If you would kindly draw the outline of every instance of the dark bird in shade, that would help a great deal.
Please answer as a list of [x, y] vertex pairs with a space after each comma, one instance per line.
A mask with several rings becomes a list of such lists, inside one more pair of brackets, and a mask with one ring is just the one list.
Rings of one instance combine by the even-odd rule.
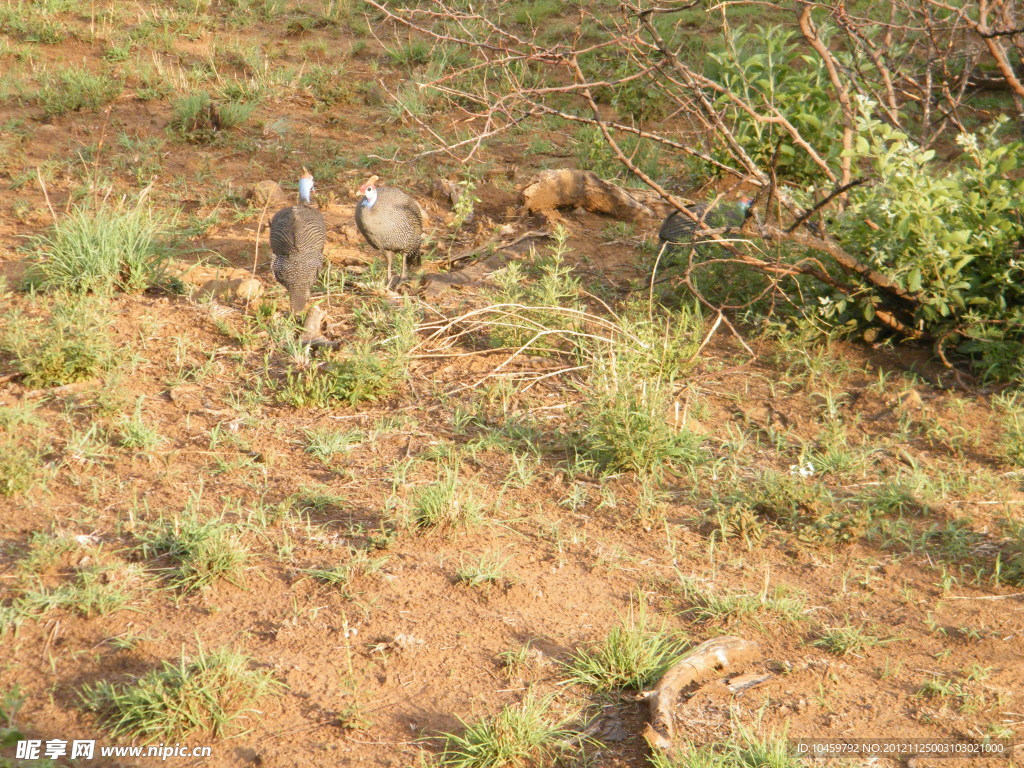
[[[698, 204], [688, 208], [695, 218], [704, 222], [704, 226], [709, 229], [717, 229], [725, 227], [738, 227], [742, 225], [753, 200], [744, 196], [737, 202], [716, 205], [712, 210], [705, 204]], [[674, 210], [665, 219], [659, 232], [659, 241], [670, 246], [688, 246], [694, 243], [698, 223], [678, 210]]]
[[326, 238], [326, 229], [322, 213], [311, 205], [310, 197], [314, 187], [313, 177], [305, 170], [299, 182], [300, 204], [283, 208], [276, 212], [270, 223], [270, 239], [273, 256], [272, 267], [275, 278], [288, 290], [291, 312], [298, 314], [304, 310], [309, 298], [310, 292], [324, 261], [323, 251]]

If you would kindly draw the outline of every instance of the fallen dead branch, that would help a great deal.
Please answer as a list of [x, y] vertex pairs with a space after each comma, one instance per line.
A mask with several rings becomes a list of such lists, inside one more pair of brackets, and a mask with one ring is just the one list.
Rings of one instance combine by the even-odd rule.
[[672, 721], [672, 708], [682, 689], [693, 683], [705, 680], [714, 672], [758, 659], [760, 655], [760, 649], [757, 643], [735, 636], [723, 636], [706, 641], [695, 648], [666, 672], [653, 690], [644, 693], [650, 705], [650, 721], [642, 734], [652, 749], [667, 752], [672, 750], [674, 733]]

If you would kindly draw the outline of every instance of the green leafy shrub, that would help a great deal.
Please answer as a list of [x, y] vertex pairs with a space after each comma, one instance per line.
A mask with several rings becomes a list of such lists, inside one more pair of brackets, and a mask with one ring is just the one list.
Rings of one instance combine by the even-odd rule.
[[[826, 162], [837, 159], [841, 150], [842, 122], [840, 109], [823, 63], [817, 56], [803, 53], [795, 32], [779, 27], [759, 27], [749, 31], [733, 31], [728, 35], [724, 52], [709, 52], [709, 76], [763, 115], [770, 115], [777, 109]], [[758, 121], [724, 94], [717, 98], [716, 104], [740, 145], [761, 168], [768, 168], [778, 144], [777, 171], [779, 177], [799, 181], [815, 180], [821, 176], [821, 170], [804, 149], [796, 145], [787, 131], [776, 123]], [[724, 147], [715, 147], [712, 154], [718, 160], [729, 164], [730, 158]]]
[[[961, 134], [957, 140], [963, 154], [947, 167], [936, 158], [934, 151], [920, 148], [904, 134], [870, 115], [871, 103], [862, 101], [853, 158], [856, 164], [870, 169], [877, 182], [851, 191], [849, 205], [833, 227], [843, 246], [886, 276], [915, 299], [913, 326], [938, 339], [947, 338], [986, 375], [1003, 378], [1017, 373], [1024, 350], [1024, 262], [1020, 259], [1024, 232], [1024, 181], [1019, 174], [1024, 165], [1024, 143], [996, 139], [1004, 121], [996, 121], [976, 135]], [[871, 322], [884, 298], [868, 284], [854, 302], [843, 296], [823, 297], [821, 311], [828, 319], [843, 321], [859, 317]]]

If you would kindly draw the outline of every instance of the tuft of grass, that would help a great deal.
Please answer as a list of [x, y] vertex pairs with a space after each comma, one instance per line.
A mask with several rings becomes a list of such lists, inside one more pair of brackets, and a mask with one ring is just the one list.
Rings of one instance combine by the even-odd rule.
[[866, 631], [864, 623], [858, 626], [847, 624], [846, 626], [830, 628], [823, 631], [820, 636], [812, 644], [836, 655], [843, 656], [860, 652], [869, 648], [893, 642], [898, 638], [883, 639]]
[[112, 735], [141, 739], [144, 743], [182, 739], [194, 733], [207, 733], [215, 737], [227, 735], [238, 725], [258, 714], [252, 707], [268, 694], [277, 694], [284, 687], [267, 672], [250, 668], [254, 660], [228, 647], [209, 651], [200, 648], [192, 659], [183, 654], [177, 662], [164, 662], [162, 668], [154, 670], [131, 682], [118, 683], [105, 680], [84, 687], [80, 693], [84, 708], [99, 715], [104, 726]]
[[47, 116], [56, 116], [74, 111], [96, 109], [113, 100], [122, 90], [122, 83], [105, 74], [92, 72], [83, 67], [70, 67], [44, 77], [35, 96], [36, 101]]
[[247, 549], [235, 534], [235, 527], [219, 518], [201, 520], [194, 511], [188, 510], [172, 519], [162, 518], [145, 529], [140, 535], [143, 557], [165, 556], [173, 560], [170, 581], [173, 586], [187, 592], [203, 588], [222, 578], [234, 584], [238, 584], [249, 554]]
[[755, 617], [765, 614], [793, 623], [806, 620], [806, 600], [798, 595], [791, 594], [779, 586], [770, 592], [765, 588], [761, 593], [755, 594], [734, 593], [724, 594], [714, 591], [709, 585], [700, 583], [694, 578], [679, 576], [680, 593], [690, 605], [688, 610], [697, 620], [706, 621], [714, 620], [723, 621], [740, 618]]
[[483, 506], [466, 487], [461, 487], [457, 469], [447, 468], [438, 480], [418, 490], [413, 497], [411, 515], [416, 528], [424, 529], [448, 526], [476, 524], [483, 520]]
[[598, 691], [608, 691], [621, 688], [640, 690], [656, 679], [680, 657], [688, 642], [684, 639], [669, 633], [664, 626], [652, 627], [645, 602], [641, 600], [635, 609], [631, 604], [629, 612], [620, 625], [612, 628], [602, 642], [588, 649], [577, 651], [565, 664], [572, 682], [586, 685]]
[[63, 385], [90, 379], [113, 367], [120, 358], [107, 329], [108, 319], [101, 313], [98, 302], [67, 297], [54, 303], [51, 317], [43, 319], [29, 318], [17, 312], [8, 314], [6, 326], [0, 333], [0, 352], [12, 355], [15, 369], [22, 375], [22, 382], [26, 387], [37, 388]]
[[365, 434], [357, 431], [345, 432], [334, 429], [314, 429], [304, 431], [306, 441], [305, 452], [325, 462], [338, 454], [347, 452], [351, 447], [365, 441]]
[[379, 573], [388, 561], [388, 557], [372, 557], [368, 551], [352, 549], [348, 562], [331, 568], [319, 569], [303, 569], [303, 573], [322, 583], [338, 588], [346, 599], [351, 599], [353, 595], [351, 588], [353, 582], [359, 577], [373, 575]]
[[794, 754], [793, 749], [785, 733], [758, 737], [747, 728], [740, 726], [738, 740], [729, 740], [724, 743], [701, 745], [690, 742], [681, 743], [679, 751], [672, 753], [656, 750], [652, 753], [651, 764], [654, 768], [805, 768], [807, 762]]
[[118, 289], [128, 292], [139, 291], [158, 284], [164, 279], [164, 265], [169, 252], [165, 243], [172, 220], [154, 211], [143, 194], [131, 203], [126, 198], [115, 202], [104, 200], [78, 207], [56, 221], [49, 232], [33, 237], [29, 242], [35, 253], [35, 262], [27, 275], [30, 282], [46, 289], [62, 289], [77, 293], [93, 291], [102, 292]]
[[169, 129], [190, 142], [205, 142], [212, 141], [220, 131], [229, 130], [243, 124], [249, 120], [256, 108], [256, 103], [237, 100], [214, 102], [207, 91], [195, 91], [182, 97], [175, 102]]
[[455, 577], [458, 582], [471, 587], [483, 587], [498, 583], [504, 579], [504, 568], [511, 558], [501, 559], [498, 555], [491, 553], [485, 553], [474, 562], [464, 563], [456, 570]]
[[17, 607], [27, 615], [38, 616], [51, 610], [62, 609], [74, 611], [85, 617], [104, 615], [128, 608], [138, 591], [144, 584], [145, 578], [140, 566], [132, 564], [117, 563], [113, 564], [87, 566], [78, 570], [73, 581], [50, 590], [39, 588], [28, 591], [16, 601]]
[[122, 415], [118, 428], [120, 444], [124, 447], [141, 451], [148, 451], [162, 443], [164, 439], [155, 428], [145, 422], [142, 417], [141, 409], [143, 398], [139, 398], [132, 416]]
[[278, 398], [282, 403], [296, 407], [318, 407], [325, 408], [337, 402], [344, 402], [351, 406], [366, 401], [375, 402], [393, 391], [397, 378], [396, 370], [388, 363], [365, 350], [345, 359], [327, 362], [301, 370], [288, 372], [284, 384], [278, 389]]
[[445, 747], [437, 761], [446, 768], [528, 768], [532, 766], [555, 765], [568, 751], [564, 745], [575, 733], [558, 725], [551, 714], [554, 696], [538, 698], [531, 690], [520, 704], [505, 706], [496, 716], [466, 726], [462, 734], [445, 734]]

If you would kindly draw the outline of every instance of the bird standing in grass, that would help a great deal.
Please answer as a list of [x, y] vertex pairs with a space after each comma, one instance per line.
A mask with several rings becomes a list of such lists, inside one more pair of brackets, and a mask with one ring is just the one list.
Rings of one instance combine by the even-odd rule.
[[296, 314], [301, 313], [305, 308], [310, 292], [324, 261], [323, 251], [326, 238], [326, 230], [323, 217], [319, 210], [312, 206], [310, 197], [314, 187], [313, 176], [304, 168], [304, 172], [299, 182], [299, 204], [280, 209], [273, 217], [270, 224], [270, 239], [273, 256], [272, 266], [275, 277], [288, 291], [291, 311]]
[[[717, 229], [724, 227], [738, 227], [742, 225], [753, 200], [748, 197], [743, 197], [737, 202], [718, 205], [711, 209], [705, 204], [697, 204], [688, 209], [696, 219], [703, 221], [706, 228]], [[698, 223], [678, 210], [674, 210], [665, 219], [659, 232], [659, 240], [670, 247], [674, 245], [690, 245], [694, 243]]]
[[416, 200], [403, 191], [396, 188], [375, 186], [379, 177], [373, 176], [358, 190], [362, 198], [356, 207], [355, 220], [359, 231], [371, 246], [386, 253], [388, 261], [388, 287], [393, 288], [392, 254], [399, 253], [403, 257], [400, 283], [406, 279], [409, 266], [416, 267], [420, 265], [420, 252], [423, 223], [423, 212]]

